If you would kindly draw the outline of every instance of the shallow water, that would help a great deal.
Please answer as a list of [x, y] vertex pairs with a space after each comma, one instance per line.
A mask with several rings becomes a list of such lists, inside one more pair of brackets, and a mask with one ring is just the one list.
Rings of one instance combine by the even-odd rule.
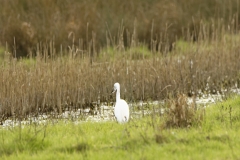
[[[91, 112], [90, 108], [84, 109], [79, 109], [75, 111], [65, 111], [61, 114], [52, 113], [48, 114], [43, 114], [36, 116], [29, 116], [23, 120], [21, 121], [10, 119], [8, 119], [2, 122], [2, 125], [0, 125], [0, 128], [9, 128], [21, 125], [22, 126], [31, 124], [42, 125], [48, 124], [51, 123], [56, 123], [60, 120], [65, 120], [63, 121], [69, 122], [71, 121], [77, 124], [80, 123], [88, 121], [97, 122], [113, 121], [115, 120], [113, 111], [115, 107], [111, 106], [107, 106], [107, 105], [103, 103], [97, 110], [97, 108]], [[131, 118], [140, 118], [153, 112], [161, 114], [165, 113], [164, 112], [164, 107], [163, 109], [164, 101], [160, 101], [144, 102], [140, 101], [142, 102], [133, 103], [129, 103], [130, 113]], [[216, 95], [201, 95], [201, 97], [197, 97], [194, 102], [194, 98], [188, 98], [188, 103], [196, 103], [197, 107], [206, 107], [210, 104], [215, 103], [219, 101], [222, 101], [222, 95], [218, 94], [214, 94]], [[230, 91], [233, 93], [240, 94], [240, 89], [235, 89]], [[152, 109], [148, 109], [149, 106], [154, 106], [154, 110]]]

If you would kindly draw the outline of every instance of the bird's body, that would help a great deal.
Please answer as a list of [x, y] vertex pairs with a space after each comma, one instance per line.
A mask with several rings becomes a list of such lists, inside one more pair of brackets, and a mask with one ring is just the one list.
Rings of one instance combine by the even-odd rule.
[[116, 101], [114, 110], [114, 114], [116, 118], [116, 120], [120, 123], [124, 123], [128, 122], [129, 118], [129, 107], [126, 101], [122, 99], [120, 99], [120, 85], [119, 83], [115, 83], [114, 86], [114, 91], [116, 91]]
[[128, 105], [126, 101], [122, 99], [121, 98], [119, 102], [115, 104], [114, 113], [117, 121], [120, 123], [128, 122], [129, 118], [129, 110]]

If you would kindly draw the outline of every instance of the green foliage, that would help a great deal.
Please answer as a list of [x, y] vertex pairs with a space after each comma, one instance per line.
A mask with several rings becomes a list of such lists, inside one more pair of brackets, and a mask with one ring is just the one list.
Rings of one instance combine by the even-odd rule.
[[26, 66], [30, 68], [31, 67], [32, 67], [36, 64], [36, 60], [32, 58], [23, 58], [20, 60], [20, 64], [21, 63]]
[[175, 47], [177, 51], [181, 52], [185, 52], [191, 47], [190, 42], [188, 42], [183, 40], [179, 40], [175, 42]]
[[205, 123], [204, 127], [207, 127], [203, 129], [205, 129], [209, 131], [216, 130], [223, 127], [227, 129], [227, 130], [231, 129], [235, 129], [240, 127], [240, 122], [239, 124], [240, 116], [240, 108], [239, 110], [240, 102], [240, 98], [237, 96], [233, 96], [235, 97], [225, 100], [227, 101], [217, 103], [211, 107], [207, 108], [206, 113], [207, 114], [206, 119], [204, 122]]
[[140, 59], [147, 59], [152, 57], [153, 53], [151, 53], [151, 51], [145, 46], [143, 45], [141, 46], [142, 45], [135, 47], [131, 47], [128, 51], [127, 49], [127, 54], [129, 54], [131, 58], [131, 59], [135, 60]]
[[[48, 144], [48, 143], [44, 138], [45, 135], [44, 135], [46, 131], [44, 130], [45, 128], [33, 126], [30, 126], [25, 129], [18, 127], [12, 129], [14, 130], [5, 131], [1, 131], [2, 136], [0, 150], [0, 155], [4, 156], [4, 155], [8, 156], [18, 152], [20, 153], [24, 152], [29, 153], [35, 153], [39, 151], [47, 148]], [[8, 137], [6, 140], [5, 137]]]
[[[0, 155], [1, 159], [53, 159], [51, 158], [63, 159], [150, 159], [176, 159], [239, 159], [240, 151], [239, 153], [240, 142], [239, 138], [240, 130], [240, 123], [239, 119], [240, 115], [240, 97], [235, 97], [226, 101], [208, 107], [202, 123], [197, 125], [185, 128], [171, 128], [165, 129], [161, 127], [165, 119], [156, 115], [151, 115], [141, 119], [136, 120], [132, 119], [128, 124], [122, 125], [112, 122], [103, 122], [99, 123], [87, 122], [81, 122], [77, 124], [70, 122], [59, 121], [56, 125], [50, 123], [45, 126], [26, 126], [20, 130], [18, 127], [12, 130], [0, 129], [1, 139], [0, 144]], [[222, 110], [222, 106], [232, 106], [231, 113], [228, 107]]]
[[115, 56], [119, 56], [117, 55], [121, 53], [118, 53], [119, 51], [113, 47], [106, 47], [102, 49], [101, 50], [99, 54], [99, 57], [102, 61], [102, 59], [107, 59], [105, 58], [109, 59], [112, 59], [113, 60]]
[[123, 58], [130, 60], [139, 60], [151, 58], [153, 54], [147, 47], [143, 45], [140, 45], [136, 47], [131, 47], [131, 48], [124, 50], [126, 51], [121, 51], [120, 49], [112, 47], [108, 47], [101, 50], [99, 54], [99, 56], [100, 60], [104, 60], [109, 59], [114, 60], [125, 59]]

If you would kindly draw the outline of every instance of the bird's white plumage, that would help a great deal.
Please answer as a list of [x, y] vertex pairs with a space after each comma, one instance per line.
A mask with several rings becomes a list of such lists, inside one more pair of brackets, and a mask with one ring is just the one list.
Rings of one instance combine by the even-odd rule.
[[116, 101], [115, 105], [114, 112], [116, 119], [119, 123], [124, 123], [128, 122], [129, 118], [129, 107], [126, 101], [122, 99], [120, 99], [120, 85], [119, 83], [115, 83], [114, 86], [114, 93], [116, 90]]

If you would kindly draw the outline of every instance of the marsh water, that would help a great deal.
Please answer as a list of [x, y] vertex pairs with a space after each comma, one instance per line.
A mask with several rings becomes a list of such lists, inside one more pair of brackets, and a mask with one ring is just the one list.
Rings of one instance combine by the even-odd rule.
[[[114, 103], [106, 104], [108, 103], [102, 103], [97, 106], [92, 110], [89, 108], [73, 110], [66, 110], [60, 114], [54, 112], [43, 114], [39, 114], [38, 116], [34, 116], [30, 115], [22, 120], [21, 121], [17, 119], [11, 118], [1, 122], [0, 128], [9, 128], [21, 125], [22, 126], [31, 124], [42, 125], [52, 123], [56, 123], [60, 120], [67, 122], [73, 121], [76, 124], [89, 121], [96, 122], [115, 121], [114, 112], [113, 114], [114, 107]], [[165, 109], [164, 106], [165, 101], [156, 101], [146, 102], [140, 101], [138, 102], [129, 102], [130, 113], [130, 117], [133, 119], [140, 118], [151, 113], [164, 114]], [[206, 95], [207, 94], [202, 94], [202, 95], [194, 98], [188, 97], [187, 99], [188, 103], [195, 103], [197, 107], [206, 107], [210, 104], [216, 103], [217, 102], [222, 101], [224, 96], [220, 94], [213, 94], [215, 95], [210, 94]], [[232, 89], [230, 93], [240, 94], [240, 89]]]

